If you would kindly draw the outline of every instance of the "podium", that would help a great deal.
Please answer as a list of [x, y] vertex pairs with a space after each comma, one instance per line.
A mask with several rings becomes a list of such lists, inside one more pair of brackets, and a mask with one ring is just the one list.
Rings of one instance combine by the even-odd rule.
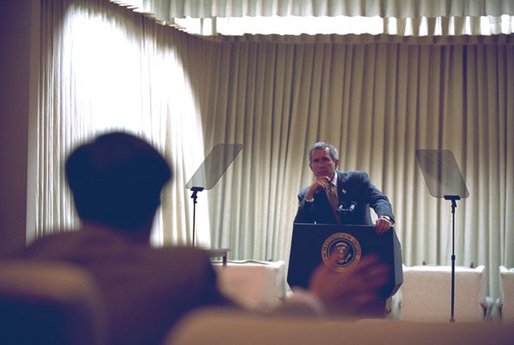
[[377, 235], [373, 226], [317, 224], [294, 224], [292, 238], [287, 281], [290, 286], [307, 288], [311, 275], [318, 265], [324, 263], [336, 250], [340, 259], [336, 269], [342, 271], [358, 264], [362, 257], [373, 253], [379, 256], [381, 261], [390, 267], [389, 280], [385, 287], [381, 289], [380, 295], [385, 299], [395, 294], [403, 282], [401, 245], [393, 228], [381, 235]]

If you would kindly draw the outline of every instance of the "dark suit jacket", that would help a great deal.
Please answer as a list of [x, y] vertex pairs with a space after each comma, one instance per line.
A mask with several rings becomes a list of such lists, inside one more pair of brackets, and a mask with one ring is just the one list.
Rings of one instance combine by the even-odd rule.
[[[380, 216], [386, 215], [394, 221], [391, 205], [388, 198], [376, 187], [372, 184], [366, 171], [337, 171], [337, 188], [339, 205], [338, 214], [342, 224], [355, 225], [372, 225], [370, 210], [370, 206]], [[299, 206], [293, 223], [307, 223], [336, 224], [336, 219], [330, 206], [328, 198], [324, 190], [318, 190], [314, 195], [314, 202], [310, 203], [304, 201], [308, 186], [302, 189], [298, 195]]]
[[188, 312], [197, 307], [213, 305], [230, 305], [229, 301], [219, 293], [216, 284], [216, 275], [207, 253], [199, 249], [184, 247], [155, 248], [134, 242], [115, 231], [102, 229], [90, 228], [83, 230], [59, 233], [38, 240], [21, 254], [22, 259], [66, 262], [74, 264], [86, 269], [92, 276], [100, 289], [105, 303], [108, 321], [108, 329], [112, 338], [112, 344], [128, 345], [133, 344], [142, 345], [161, 344], [163, 338], [173, 325]]

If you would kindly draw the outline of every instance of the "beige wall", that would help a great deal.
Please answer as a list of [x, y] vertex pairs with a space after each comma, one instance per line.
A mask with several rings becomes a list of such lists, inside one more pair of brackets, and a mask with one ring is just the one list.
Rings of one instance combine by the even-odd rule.
[[37, 77], [35, 73], [39, 54], [30, 54], [38, 51], [37, 40], [32, 39], [38, 37], [39, 7], [37, 0], [1, 0], [0, 5], [0, 254], [4, 254], [25, 244], [26, 238], [27, 220], [34, 217], [27, 217], [27, 176], [29, 156], [29, 139], [30, 125], [34, 122], [29, 120], [34, 112], [35, 89]]

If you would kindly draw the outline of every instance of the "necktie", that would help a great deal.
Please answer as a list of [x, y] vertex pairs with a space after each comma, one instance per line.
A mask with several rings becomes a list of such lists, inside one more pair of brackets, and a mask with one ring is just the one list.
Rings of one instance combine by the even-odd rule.
[[338, 215], [337, 209], [339, 204], [336, 185], [335, 187], [331, 182], [327, 191], [327, 195], [337, 224], [340, 224], [340, 219]]

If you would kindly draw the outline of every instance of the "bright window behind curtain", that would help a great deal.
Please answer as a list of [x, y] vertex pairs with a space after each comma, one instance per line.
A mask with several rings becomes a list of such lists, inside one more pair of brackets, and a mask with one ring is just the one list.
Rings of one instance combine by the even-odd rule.
[[275, 34], [279, 35], [322, 34], [336, 34], [340, 35], [353, 34], [387, 34], [405, 36], [487, 35], [510, 34], [514, 31], [514, 17], [509, 15], [503, 15], [498, 17], [487, 16], [477, 17], [452, 17], [448, 19], [443, 17], [431, 18], [424, 17], [416, 18], [384, 18], [376, 16], [372, 17], [355, 16], [315, 17], [310, 16], [300, 17], [296, 16], [280, 17], [276, 16], [264, 17], [241, 17], [200, 19], [196, 18], [175, 18], [170, 25], [194, 35], [213, 36], [266, 35]]
[[[184, 187], [186, 179], [192, 176], [204, 157], [201, 121], [189, 78], [184, 72], [189, 59], [176, 51], [187, 45], [182, 34], [172, 34], [169, 29], [148, 21], [117, 6], [104, 1], [44, 1], [42, 7], [42, 60], [41, 89], [38, 122], [38, 152], [37, 215], [36, 236], [63, 227], [75, 227], [78, 222], [73, 210], [71, 196], [65, 187], [63, 168], [64, 159], [73, 147], [97, 134], [112, 130], [127, 130], [147, 138], [174, 164], [174, 180], [165, 191], [162, 208], [156, 218], [152, 239], [155, 244], [170, 243], [190, 243], [192, 239], [188, 228], [192, 218], [189, 196]], [[201, 243], [209, 245], [210, 235], [207, 205], [205, 201], [198, 206], [198, 225]]]

